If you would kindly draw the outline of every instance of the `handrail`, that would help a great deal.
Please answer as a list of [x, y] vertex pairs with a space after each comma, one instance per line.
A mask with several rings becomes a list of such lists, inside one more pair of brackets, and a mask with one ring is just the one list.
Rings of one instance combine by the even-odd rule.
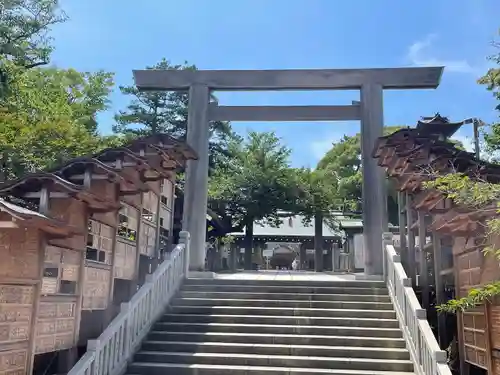
[[118, 375], [124, 372], [129, 362], [153, 324], [157, 320], [179, 288], [186, 275], [189, 259], [189, 232], [180, 232], [180, 244], [176, 246], [168, 260], [164, 261], [153, 274], [147, 275], [145, 284], [136, 292], [129, 302], [122, 304], [120, 312], [97, 339], [88, 341], [87, 351], [67, 375]]
[[426, 317], [426, 310], [422, 308], [412, 287], [411, 279], [407, 277], [400, 259], [393, 245], [392, 238], [392, 233], [384, 233], [383, 238], [384, 275], [391, 299], [395, 308], [412, 360], [415, 366], [415, 373], [419, 375], [453, 375], [447, 363], [446, 351], [440, 349]]

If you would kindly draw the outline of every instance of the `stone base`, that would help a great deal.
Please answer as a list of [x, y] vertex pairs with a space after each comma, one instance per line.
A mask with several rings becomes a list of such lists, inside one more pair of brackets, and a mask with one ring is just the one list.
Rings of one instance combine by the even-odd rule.
[[207, 271], [189, 271], [188, 276], [188, 278], [199, 279], [214, 279], [216, 278], [216, 274], [215, 272]]

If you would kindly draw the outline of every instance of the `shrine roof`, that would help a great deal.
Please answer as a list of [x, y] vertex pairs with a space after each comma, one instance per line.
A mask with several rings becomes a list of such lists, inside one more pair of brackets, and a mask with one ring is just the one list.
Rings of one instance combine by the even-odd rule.
[[[147, 177], [150, 181], [154, 176], [145, 177], [145, 168], [157, 172], [160, 178], [171, 178], [165, 170], [171, 167], [166, 165], [170, 160], [175, 166], [184, 165], [186, 160], [198, 158], [192, 148], [184, 142], [171, 137], [165, 134], [157, 134], [155, 135], [141, 138], [131, 141], [126, 146], [105, 149], [93, 155], [74, 158], [67, 161], [63, 164], [49, 170], [27, 174], [17, 179], [0, 183], [0, 195], [9, 195], [23, 197], [27, 192], [39, 192], [44, 184], [49, 183], [52, 187], [57, 186], [57, 190], [64, 192], [86, 202], [97, 209], [104, 210], [115, 209], [116, 205], [111, 202], [107, 202], [87, 191], [83, 185], [76, 184], [66, 179], [76, 174], [84, 174], [87, 168], [91, 165], [95, 174], [97, 170], [112, 177], [116, 182], [120, 182], [129, 187], [133, 186], [138, 189], [126, 189], [127, 193], [146, 191], [150, 189], [143, 179]], [[115, 161], [117, 156], [125, 156], [130, 159], [136, 160], [142, 166], [141, 178], [123, 169], [114, 168], [116, 167], [105, 163]], [[135, 153], [149, 145], [160, 154], [166, 155], [162, 163], [152, 158], [148, 158]]]
[[422, 117], [417, 123], [416, 128], [420, 135], [434, 135], [441, 136], [445, 138], [451, 137], [463, 125], [463, 121], [451, 123], [448, 118], [441, 116], [438, 112], [434, 116], [428, 117]]
[[65, 191], [72, 193], [76, 193], [83, 190], [83, 186], [71, 183], [71, 182], [53, 173], [47, 172], [41, 172], [37, 173], [31, 173], [15, 180], [8, 181], [0, 184], [0, 194], [4, 194], [8, 193], [16, 196], [18, 193], [40, 191], [43, 185], [47, 183], [52, 183], [60, 187]]
[[[281, 223], [277, 228], [267, 224], [259, 222], [254, 222], [253, 227], [253, 236], [258, 237], [314, 237], [315, 229], [314, 224], [314, 220], [308, 225], [303, 222], [304, 217], [300, 215], [291, 215], [289, 218], [284, 217]], [[331, 229], [324, 220], [323, 222], [323, 235], [325, 238], [340, 237], [343, 235], [342, 231]], [[245, 228], [241, 232], [231, 233], [232, 236], [241, 237], [245, 235]]]
[[83, 232], [77, 228], [61, 221], [40, 213], [36, 211], [25, 208], [0, 198], [0, 212], [4, 212], [10, 215], [17, 222], [21, 222], [21, 225], [35, 227], [47, 233], [58, 236], [70, 236], [79, 234], [83, 234]]
[[140, 155], [125, 147], [120, 147], [116, 148], [108, 148], [104, 149], [93, 155], [93, 158], [97, 159], [103, 162], [112, 162], [116, 161], [117, 157], [126, 156], [136, 161], [140, 164], [145, 162], [147, 165], [147, 160], [145, 157], [141, 157]]
[[165, 150], [170, 149], [174, 149], [179, 151], [188, 159], [198, 160], [198, 156], [194, 150], [186, 143], [180, 140], [174, 138], [166, 134], [159, 133], [154, 135], [133, 140], [124, 146], [135, 152], [137, 152], [145, 146], [153, 145], [164, 149]]

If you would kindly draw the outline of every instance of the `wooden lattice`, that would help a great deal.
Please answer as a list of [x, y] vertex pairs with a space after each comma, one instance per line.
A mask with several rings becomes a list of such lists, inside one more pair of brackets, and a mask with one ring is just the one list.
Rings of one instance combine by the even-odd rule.
[[82, 255], [81, 252], [48, 245], [45, 249], [44, 272], [42, 283], [42, 295], [57, 294], [75, 294], [77, 291], [77, 285], [79, 277], [81, 259]]
[[143, 208], [142, 217], [143, 219], [153, 223], [156, 223], [158, 212], [158, 197], [152, 190], [147, 192], [143, 193], [143, 202], [142, 206]]
[[462, 313], [463, 333], [465, 352], [465, 360], [470, 363], [485, 369], [487, 369], [487, 356], [486, 329], [485, 306], [481, 306], [472, 310], [468, 310]]
[[34, 298], [34, 286], [10, 285], [0, 285], [0, 350], [3, 345], [16, 342], [25, 341], [29, 340], [30, 327]]
[[110, 274], [110, 270], [90, 267], [85, 267], [85, 277], [83, 301], [83, 309], [88, 310], [99, 310], [106, 309], [108, 305], [110, 284], [111, 280]]
[[125, 240], [117, 239], [115, 250], [115, 278], [130, 280], [134, 278], [134, 276], [136, 261], [137, 248], [135, 244]]
[[0, 352], [0, 374], [13, 375], [26, 375], [26, 371], [28, 355], [28, 350], [24, 349], [10, 351]]
[[126, 204], [122, 203], [122, 207], [119, 212], [118, 217], [118, 228], [117, 235], [121, 238], [132, 241], [137, 241], [137, 233], [139, 222], [139, 211], [136, 209]]
[[144, 221], [141, 226], [140, 234], [139, 239], [139, 250], [140, 254], [149, 256], [153, 256], [154, 254], [156, 243], [156, 228], [152, 225], [151, 225]]
[[113, 241], [114, 237], [113, 233], [114, 229], [110, 226], [91, 219], [89, 222], [89, 229], [87, 241], [87, 259], [104, 264], [111, 265], [112, 263], [112, 257]]
[[53, 301], [42, 301], [39, 308], [36, 328], [35, 353], [44, 353], [71, 348], [74, 344], [76, 303], [74, 297], [73, 300]]

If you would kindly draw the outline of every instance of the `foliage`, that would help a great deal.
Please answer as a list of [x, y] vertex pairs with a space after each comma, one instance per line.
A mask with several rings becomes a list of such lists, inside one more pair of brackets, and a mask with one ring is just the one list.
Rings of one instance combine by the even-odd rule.
[[[436, 189], [442, 192], [457, 205], [477, 210], [491, 210], [493, 214], [493, 218], [488, 220], [484, 223], [485, 227], [484, 246], [483, 251], [484, 255], [491, 255], [500, 260], [500, 251], [490, 245], [488, 239], [500, 233], [500, 219], [497, 217], [499, 212], [500, 190], [500, 186], [486, 182], [472, 179], [468, 176], [460, 173], [452, 173], [442, 176], [437, 176], [431, 181], [425, 183], [423, 187]], [[486, 284], [478, 288], [471, 289], [466, 296], [458, 299], [453, 299], [444, 304], [436, 307], [439, 312], [447, 312], [454, 313], [475, 307], [495, 296], [500, 294], [500, 280], [495, 282]]]
[[[11, 109], [25, 113], [30, 112], [38, 117], [43, 115], [54, 118], [63, 113], [68, 115], [79, 124], [84, 126], [91, 133], [97, 133], [96, 114], [107, 109], [109, 102], [108, 98], [113, 85], [113, 74], [102, 71], [93, 73], [85, 72], [81, 73], [73, 69], [59, 69], [53, 67], [49, 68], [38, 68], [16, 75], [11, 84], [11, 90], [16, 90], [7, 99], [6, 103]], [[28, 87], [36, 88], [33, 92]]]
[[327, 218], [329, 213], [338, 208], [337, 190], [337, 176], [328, 169], [320, 169], [312, 170], [307, 168], [295, 169], [296, 184], [298, 188], [295, 212], [300, 212], [308, 223], [316, 214], [322, 214]]
[[[478, 83], [486, 86], [487, 90], [492, 92], [494, 98], [500, 102], [500, 52], [488, 58], [496, 65], [488, 70], [485, 75], [478, 80]], [[491, 125], [489, 132], [484, 135], [484, 140], [488, 152], [496, 152], [500, 151], [500, 122], [496, 122]], [[493, 45], [500, 51], [500, 42], [494, 42]], [[500, 112], [500, 103], [495, 107]]]
[[26, 70], [9, 62], [6, 66], [9, 72], [9, 94], [0, 100], [0, 159], [3, 169], [2, 178], [14, 178], [28, 172], [52, 167], [70, 158], [94, 152], [98, 149], [114, 143], [115, 139], [99, 137], [95, 131], [96, 126], [95, 117], [97, 112], [106, 109], [107, 99], [112, 83], [112, 75], [103, 72], [93, 73], [79, 73], [71, 69], [67, 70], [36, 68]]
[[[165, 91], [156, 92], [140, 92], [135, 85], [130, 86], [120, 86], [121, 92], [125, 95], [130, 96], [132, 100], [125, 110], [119, 111], [115, 116], [116, 123], [113, 128], [115, 133], [136, 136], [142, 136], [161, 132], [166, 133], [180, 139], [185, 139], [187, 132], [188, 100], [188, 93], [184, 91], [169, 92]], [[226, 153], [228, 140], [234, 136], [228, 122], [215, 121], [210, 123], [210, 162], [212, 167]], [[145, 69], [176, 70], [196, 70], [196, 66], [186, 63], [179, 65], [174, 65], [165, 59], [156, 64]], [[216, 102], [215, 97], [211, 99]]]
[[[318, 170], [323, 170], [328, 175], [337, 180], [333, 185], [336, 189], [336, 202], [343, 202], [352, 210], [356, 211], [362, 196], [362, 170], [361, 147], [361, 133], [351, 136], [344, 135], [340, 141], [333, 143], [332, 147], [318, 163]], [[384, 134], [387, 135], [392, 133], [401, 128], [400, 126], [384, 127]], [[397, 216], [397, 212], [389, 217], [394, 217], [393, 222]]]
[[234, 243], [235, 241], [235, 237], [230, 235], [227, 235], [221, 238], [221, 242], [225, 245], [230, 245]]
[[225, 210], [238, 222], [252, 223], [256, 220], [266, 220], [278, 226], [281, 221], [278, 211], [285, 208], [287, 203], [292, 199], [290, 180], [291, 176], [288, 161], [290, 150], [282, 145], [274, 133], [264, 133], [250, 132], [247, 137], [246, 142], [239, 140], [232, 140], [229, 144], [229, 155], [218, 165], [210, 179], [209, 194], [211, 198], [225, 203]]
[[51, 41], [48, 35], [51, 26], [66, 20], [65, 14], [59, 9], [58, 0], [2, 0], [0, 7], [0, 58], [13, 62], [17, 65], [24, 68], [30, 68], [47, 64], [52, 50]]

